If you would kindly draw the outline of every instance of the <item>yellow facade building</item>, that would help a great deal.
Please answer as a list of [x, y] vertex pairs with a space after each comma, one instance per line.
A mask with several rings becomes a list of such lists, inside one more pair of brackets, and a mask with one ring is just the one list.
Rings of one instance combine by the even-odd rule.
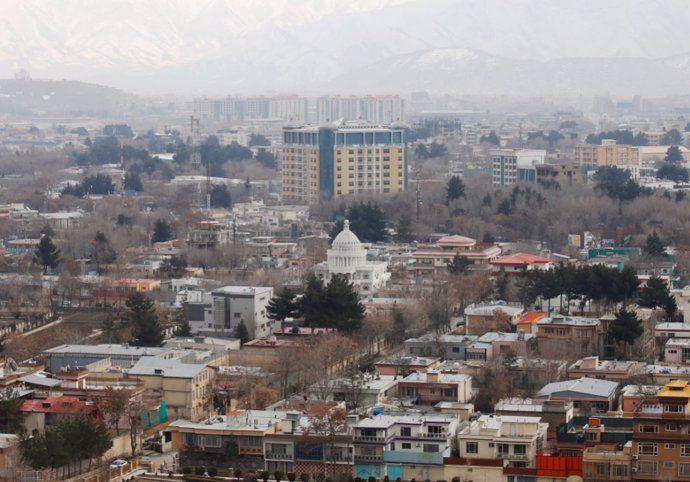
[[605, 139], [599, 144], [580, 144], [575, 147], [574, 152], [575, 163], [579, 165], [614, 166], [638, 166], [640, 162], [638, 152], [634, 146], [622, 144], [617, 144], [615, 140]]
[[314, 204], [342, 196], [367, 192], [379, 193], [402, 192], [407, 187], [405, 129], [402, 125], [382, 126], [367, 124], [330, 124], [322, 127], [312, 126], [284, 127], [284, 143], [281, 156], [282, 196], [285, 201]]

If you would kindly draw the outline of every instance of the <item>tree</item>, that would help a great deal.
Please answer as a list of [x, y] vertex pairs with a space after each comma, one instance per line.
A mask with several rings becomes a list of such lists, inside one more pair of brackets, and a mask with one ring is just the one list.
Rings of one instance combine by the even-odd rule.
[[433, 142], [430, 146], [428, 153], [430, 158], [442, 157], [446, 155], [447, 151], [446, 145], [441, 143]]
[[643, 288], [639, 289], [638, 302], [639, 306], [652, 309], [660, 307], [666, 311], [666, 315], [669, 319], [673, 317], [677, 311], [677, 305], [674, 297], [671, 293], [669, 287], [665, 281], [656, 276], [651, 276]]
[[666, 246], [655, 230], [650, 234], [648, 235], [645, 244], [643, 248], [644, 253], [648, 256], [653, 257], [660, 257], [665, 255]]
[[680, 148], [676, 145], [671, 145], [667, 150], [664, 160], [665, 161], [670, 163], [681, 162], [683, 161], [683, 155], [680, 150]]
[[336, 407], [328, 410], [320, 414], [314, 414], [309, 418], [308, 427], [304, 432], [303, 437], [316, 437], [324, 442], [324, 455], [329, 464], [329, 471], [328, 475], [332, 476], [336, 475], [336, 465], [339, 460], [339, 453], [336, 449], [336, 444], [341, 437], [347, 434], [349, 428], [347, 411], [344, 408]]
[[163, 276], [167, 276], [171, 278], [179, 278], [183, 276], [186, 272], [188, 264], [185, 256], [181, 255], [181, 256], [174, 255], [164, 260], [159, 269], [159, 273]]
[[131, 343], [135, 346], [154, 347], [158, 347], [162, 345], [164, 338], [163, 332], [158, 321], [153, 301], [144, 294], [140, 292], [136, 292], [126, 300], [126, 306], [128, 309], [127, 318], [133, 325], [133, 338]]
[[358, 330], [365, 315], [365, 310], [353, 285], [343, 274], [335, 274], [326, 287], [326, 318], [330, 326], [337, 328], [340, 333], [357, 331]]
[[661, 145], [670, 145], [675, 146], [682, 143], [682, 134], [676, 129], [671, 129], [663, 134]]
[[269, 146], [272, 144], [271, 143], [264, 135], [260, 134], [250, 134], [250, 138], [249, 139], [248, 144], [250, 147], [259, 146]]
[[214, 185], [210, 193], [210, 203], [211, 207], [215, 207], [230, 208], [232, 204], [232, 200], [231, 195], [226, 185]]
[[659, 167], [656, 173], [656, 177], [659, 179], [666, 179], [671, 180], [677, 183], [687, 183], [689, 179], [688, 172], [686, 168], [668, 162]]
[[117, 256], [115, 251], [104, 233], [100, 231], [97, 231], [92, 242], [92, 253], [93, 259], [97, 266], [97, 270], [100, 274], [101, 268], [101, 264], [109, 264], [114, 262]]
[[21, 410], [24, 399], [19, 396], [19, 391], [11, 387], [7, 387], [0, 394], [0, 427], [2, 433], [17, 434], [22, 431], [24, 414]]
[[[345, 216], [349, 222], [349, 228], [362, 242], [374, 242], [385, 241], [387, 234], [386, 227], [387, 223], [387, 219], [384, 213], [377, 204], [359, 202], [358, 204], [354, 204], [346, 211]], [[334, 238], [344, 229], [344, 220], [337, 220], [331, 233], [331, 237]]]
[[465, 187], [462, 181], [459, 176], [452, 176], [447, 183], [446, 190], [446, 204], [448, 204], [452, 201], [460, 198], [465, 196]]
[[45, 235], [42, 236], [38, 245], [34, 253], [34, 258], [35, 262], [43, 267], [43, 275], [47, 274], [48, 269], [55, 269], [59, 264], [61, 260], [61, 252], [54, 244], [50, 236]]
[[488, 135], [481, 136], [480, 141], [480, 143], [487, 143], [492, 144], [496, 146], [500, 146], [500, 139], [498, 135], [492, 130]]
[[467, 269], [472, 263], [466, 256], [461, 256], [460, 254], [456, 254], [450, 263], [448, 263], [447, 268], [451, 275], [460, 275], [466, 273]]
[[269, 319], [281, 322], [284, 322], [286, 318], [295, 318], [300, 317], [299, 308], [295, 300], [295, 293], [288, 287], [283, 287], [269, 302], [267, 306], [267, 315]]
[[84, 178], [81, 184], [81, 188], [85, 196], [86, 195], [109, 195], [114, 193], [115, 188], [111, 177], [103, 174], [98, 174], [94, 176], [88, 176]]
[[267, 150], [260, 150], [256, 155], [255, 159], [267, 168], [275, 169], [277, 166], [277, 160], [275, 155]]
[[171, 226], [169, 222], [163, 219], [158, 219], [154, 225], [154, 232], [151, 239], [151, 243], [165, 242], [171, 240], [173, 237], [172, 230]]
[[634, 311], [621, 308], [616, 314], [614, 319], [609, 323], [608, 334], [611, 338], [617, 342], [622, 342], [624, 345], [624, 353], [627, 353], [627, 347], [633, 344], [638, 337], [642, 335], [644, 329], [640, 320]]
[[125, 124], [117, 124], [113, 125], [106, 125], [103, 130], [103, 136], [116, 136], [120, 137], [131, 138], [135, 136], [130, 126]]
[[239, 339], [242, 345], [243, 345], [250, 340], [250, 336], [246, 325], [242, 319], [236, 327], [233, 334], [234, 338]]
[[420, 142], [417, 145], [414, 152], [415, 152], [415, 157], [418, 159], [427, 159], [429, 156], [428, 148], [427, 148], [426, 144]]
[[326, 301], [326, 291], [323, 282], [312, 273], [309, 273], [305, 280], [305, 287], [302, 296], [299, 301], [299, 310], [302, 314], [305, 325], [310, 327], [321, 326], [323, 320]]
[[97, 405], [103, 416], [105, 421], [108, 426], [115, 429], [118, 436], [120, 435], [120, 430], [119, 423], [128, 411], [131, 395], [131, 391], [126, 389], [117, 389], [110, 386], [106, 388], [104, 395], [97, 400]]
[[123, 187], [125, 191], [142, 192], [144, 189], [139, 174], [135, 173], [127, 172], [124, 178]]
[[396, 235], [397, 241], [407, 243], [413, 241], [412, 224], [412, 220], [411, 216], [407, 213], [403, 213], [400, 217], [397, 224], [396, 229], [397, 234]]

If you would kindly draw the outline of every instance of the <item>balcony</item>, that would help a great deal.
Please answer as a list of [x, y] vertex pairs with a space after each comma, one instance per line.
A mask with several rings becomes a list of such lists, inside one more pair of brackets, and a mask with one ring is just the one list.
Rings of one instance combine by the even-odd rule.
[[519, 454], [502, 452], [498, 452], [497, 454], [497, 458], [505, 460], [529, 461], [529, 456], [526, 454]]
[[355, 454], [354, 457], [355, 462], [382, 462], [383, 460], [383, 454]]
[[443, 461], [444, 453], [440, 452], [431, 453], [427, 452], [397, 451], [385, 451], [383, 458], [384, 462], [389, 463], [414, 464], [415, 465], [442, 465]]
[[432, 433], [428, 432], [430, 433], [419, 433], [417, 436], [420, 438], [428, 439], [443, 440], [447, 440], [449, 437], [449, 433], [445, 432], [439, 433]]
[[289, 453], [279, 453], [273, 452], [267, 451], [269, 452], [265, 452], [264, 457], [267, 460], [293, 460], [293, 454]]
[[355, 434], [354, 439], [355, 442], [366, 442], [379, 443], [383, 443], [387, 442], [388, 438], [389, 437], [363, 435]]
[[352, 463], [353, 461], [353, 456], [350, 454], [343, 454], [338, 453], [330, 455], [326, 454], [325, 459], [327, 462], [346, 463]]

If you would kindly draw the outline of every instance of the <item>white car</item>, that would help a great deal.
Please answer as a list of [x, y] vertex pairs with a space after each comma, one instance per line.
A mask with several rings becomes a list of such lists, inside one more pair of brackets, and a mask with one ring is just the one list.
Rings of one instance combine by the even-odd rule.
[[115, 459], [110, 465], [110, 469], [118, 469], [126, 466], [129, 463], [125, 460], [121, 459]]

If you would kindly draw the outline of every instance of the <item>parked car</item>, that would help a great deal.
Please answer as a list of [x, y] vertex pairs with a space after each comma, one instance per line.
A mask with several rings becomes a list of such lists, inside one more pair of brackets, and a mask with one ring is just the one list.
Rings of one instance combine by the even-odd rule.
[[110, 468], [113, 469], [119, 469], [124, 467], [128, 465], [129, 463], [125, 460], [121, 459], [117, 459], [112, 462], [111, 461]]

